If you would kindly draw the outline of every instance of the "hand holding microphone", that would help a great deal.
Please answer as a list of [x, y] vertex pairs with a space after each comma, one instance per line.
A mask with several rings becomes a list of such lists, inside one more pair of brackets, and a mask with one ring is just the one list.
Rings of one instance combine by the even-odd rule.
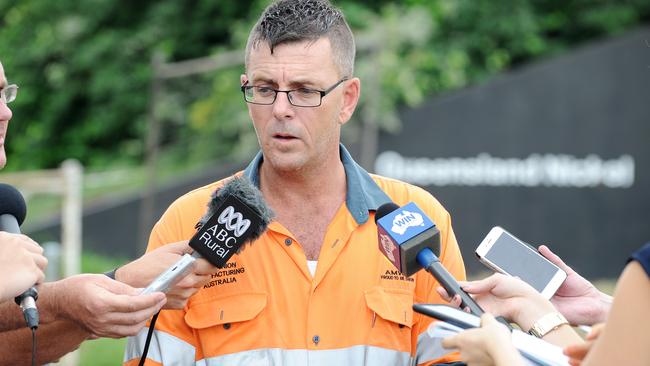
[[35, 284], [43, 282], [45, 276], [44, 271], [47, 265], [48, 261], [43, 255], [43, 250], [36, 242], [24, 235], [18, 234], [13, 234], [0, 231], [0, 301], [4, 301], [16, 297]]
[[[20, 234], [20, 227], [26, 215], [26, 205], [24, 199], [18, 190], [11, 186], [6, 184], [0, 184], [0, 230], [12, 234]], [[29, 328], [36, 329], [39, 323], [39, 316], [35, 301], [38, 299], [38, 293], [33, 286], [15, 298], [16, 303], [20, 305], [27, 324]], [[37, 284], [35, 280], [31, 285]]]
[[[115, 276], [116, 280], [138, 288], [145, 288], [158, 276], [166, 270], [171, 267], [185, 254], [191, 253], [192, 249], [187, 240], [168, 244], [151, 251], [134, 261], [127, 264], [117, 269]], [[198, 259], [193, 264], [187, 275], [166, 292], [167, 301], [162, 309], [183, 309], [189, 298], [195, 293], [206, 283], [210, 280], [211, 274], [216, 272], [219, 269], [204, 259]]]

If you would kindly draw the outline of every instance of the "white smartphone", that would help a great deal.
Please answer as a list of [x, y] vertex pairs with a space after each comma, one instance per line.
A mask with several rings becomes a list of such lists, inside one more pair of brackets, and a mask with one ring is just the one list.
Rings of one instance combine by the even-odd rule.
[[552, 297], [567, 277], [566, 273], [554, 264], [542, 256], [536, 249], [517, 238], [499, 226], [492, 228], [475, 251], [480, 262], [497, 272], [518, 277], [533, 287], [548, 299]]

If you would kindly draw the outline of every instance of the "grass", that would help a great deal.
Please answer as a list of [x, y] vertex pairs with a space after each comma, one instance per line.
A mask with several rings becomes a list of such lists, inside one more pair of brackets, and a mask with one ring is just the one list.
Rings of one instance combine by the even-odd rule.
[[80, 346], [80, 365], [107, 366], [113, 366], [122, 364], [125, 346], [127, 342], [126, 338], [120, 339], [114, 339], [103, 338], [99, 339], [86, 341]]

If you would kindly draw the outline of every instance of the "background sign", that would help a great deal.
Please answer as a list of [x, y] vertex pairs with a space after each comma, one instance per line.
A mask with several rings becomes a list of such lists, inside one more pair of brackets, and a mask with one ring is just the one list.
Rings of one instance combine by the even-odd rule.
[[404, 126], [398, 135], [381, 135], [374, 171], [378, 174], [404, 180], [426, 188], [450, 211], [455, 231], [470, 274], [485, 269], [475, 258], [473, 252], [492, 226], [499, 225], [530, 244], [547, 244], [579, 272], [590, 278], [617, 277], [624, 266], [628, 255], [650, 239], [650, 28], [645, 28], [620, 38], [582, 49], [565, 56], [500, 76], [486, 84], [433, 100], [416, 109], [405, 110], [401, 116]]

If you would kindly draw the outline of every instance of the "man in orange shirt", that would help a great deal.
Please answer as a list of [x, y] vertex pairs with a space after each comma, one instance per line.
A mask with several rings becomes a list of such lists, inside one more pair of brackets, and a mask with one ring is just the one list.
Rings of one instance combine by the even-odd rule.
[[[325, 0], [282, 0], [269, 5], [251, 32], [246, 49], [246, 73], [241, 76], [241, 88], [262, 150], [241, 174], [248, 177], [261, 191], [266, 201], [276, 214], [266, 233], [212, 276], [212, 280], [191, 298], [183, 310], [160, 312], [145, 364], [154, 365], [397, 365], [426, 364], [448, 360], [438, 341], [429, 337], [425, 331], [432, 320], [411, 311], [413, 302], [443, 302], [435, 290], [437, 283], [429, 274], [422, 272], [410, 277], [400, 275], [378, 249], [375, 209], [390, 200], [400, 205], [413, 201], [436, 223], [441, 233], [441, 261], [457, 279], [465, 279], [464, 266], [452, 228], [449, 215], [439, 203], [424, 190], [402, 182], [369, 174], [356, 164], [340, 141], [341, 126], [350, 120], [359, 99], [362, 81], [353, 76], [355, 49], [353, 36], [341, 12]], [[191, 237], [196, 223], [204, 213], [211, 194], [224, 184], [223, 180], [187, 193], [174, 202], [153, 228], [148, 250]], [[147, 328], [129, 339], [124, 364], [136, 365], [141, 357]]]

